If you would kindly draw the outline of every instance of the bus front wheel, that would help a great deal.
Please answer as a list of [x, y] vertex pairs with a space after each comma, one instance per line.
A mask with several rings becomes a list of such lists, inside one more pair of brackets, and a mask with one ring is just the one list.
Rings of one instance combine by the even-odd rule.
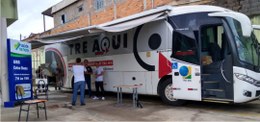
[[177, 106], [182, 105], [187, 101], [181, 100], [180, 100], [173, 98], [173, 94], [174, 94], [172, 91], [172, 80], [173, 79], [169, 78], [163, 81], [162, 82], [159, 87], [159, 94], [163, 102], [170, 105]]

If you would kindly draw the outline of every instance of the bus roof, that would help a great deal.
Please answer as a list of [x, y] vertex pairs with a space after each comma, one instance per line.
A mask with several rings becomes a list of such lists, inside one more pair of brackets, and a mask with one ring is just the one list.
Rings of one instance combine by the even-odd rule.
[[194, 5], [190, 6], [184, 6], [174, 7], [172, 8], [170, 13], [167, 15], [172, 16], [174, 16], [186, 14], [196, 13], [207, 12], [226, 12], [231, 11], [231, 10], [216, 6], [204, 5]]

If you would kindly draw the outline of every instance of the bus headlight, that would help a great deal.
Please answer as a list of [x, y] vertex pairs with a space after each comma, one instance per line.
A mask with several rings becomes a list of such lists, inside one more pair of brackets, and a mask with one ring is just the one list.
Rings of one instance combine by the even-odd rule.
[[247, 82], [254, 85], [258, 87], [260, 87], [260, 81], [257, 80], [246, 75], [241, 74], [237, 73], [235, 73], [235, 76], [239, 79], [243, 81]]

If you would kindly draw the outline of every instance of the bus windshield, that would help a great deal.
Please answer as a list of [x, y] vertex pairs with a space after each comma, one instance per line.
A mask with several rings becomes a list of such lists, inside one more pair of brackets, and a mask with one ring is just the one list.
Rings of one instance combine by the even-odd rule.
[[247, 37], [243, 36], [242, 31], [241, 24], [237, 20], [227, 17], [227, 20], [232, 30], [236, 45], [239, 58], [242, 61], [251, 64], [255, 66], [259, 66], [260, 62], [259, 51], [259, 44], [256, 37], [255, 36], [253, 32], [250, 37]]

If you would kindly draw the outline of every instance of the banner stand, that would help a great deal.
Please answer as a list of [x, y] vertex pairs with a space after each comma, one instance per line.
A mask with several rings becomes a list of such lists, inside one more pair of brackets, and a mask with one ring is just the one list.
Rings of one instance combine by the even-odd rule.
[[15, 101], [11, 101], [9, 102], [4, 102], [4, 107], [7, 108], [13, 108], [15, 105]]
[[[4, 102], [4, 107], [14, 107], [16, 101], [23, 100], [29, 100], [33, 98], [32, 85], [32, 69], [31, 50], [31, 44], [29, 43], [13, 40], [7, 39], [7, 45], [8, 65], [8, 74], [9, 92], [9, 96], [10, 100], [8, 102]], [[24, 91], [23, 96], [22, 98], [17, 96], [16, 91], [16, 87], [23, 87]]]

